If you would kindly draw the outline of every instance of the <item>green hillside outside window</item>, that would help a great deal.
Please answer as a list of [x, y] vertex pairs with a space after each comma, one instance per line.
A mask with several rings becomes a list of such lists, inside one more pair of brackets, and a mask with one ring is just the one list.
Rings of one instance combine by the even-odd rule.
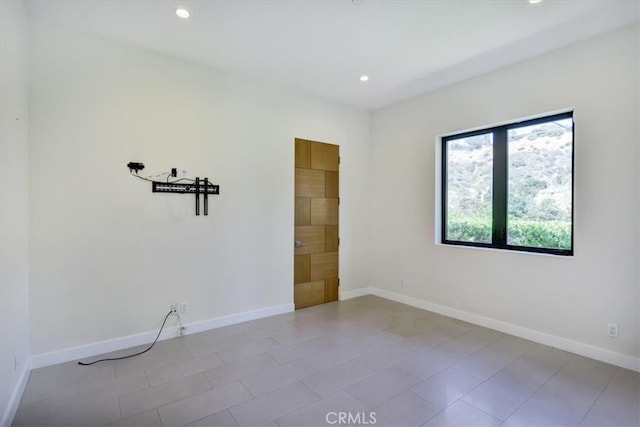
[[573, 113], [569, 112], [536, 119], [453, 135], [442, 138], [442, 243], [568, 255], [573, 255], [573, 158], [574, 132]]

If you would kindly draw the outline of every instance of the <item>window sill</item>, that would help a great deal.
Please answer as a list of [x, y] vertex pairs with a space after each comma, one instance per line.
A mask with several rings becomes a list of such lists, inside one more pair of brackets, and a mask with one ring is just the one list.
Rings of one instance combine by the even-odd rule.
[[439, 242], [436, 242], [434, 246], [439, 247], [453, 248], [464, 249], [495, 252], [500, 253], [506, 253], [522, 255], [549, 257], [556, 259], [572, 259], [575, 257], [575, 253], [571, 255], [560, 255], [548, 253], [540, 252], [522, 251], [518, 250], [506, 249], [501, 249], [488, 247], [470, 246], [463, 245], [447, 244]]

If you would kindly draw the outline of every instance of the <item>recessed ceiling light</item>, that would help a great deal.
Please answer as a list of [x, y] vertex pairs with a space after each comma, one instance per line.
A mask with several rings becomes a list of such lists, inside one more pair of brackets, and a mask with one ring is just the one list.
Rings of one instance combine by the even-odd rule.
[[187, 9], [181, 8], [177, 8], [175, 11], [176, 15], [181, 18], [185, 18], [183, 19], [189, 18], [190, 14], [190, 13]]
[[542, 2], [542, 0], [529, 0], [527, 1], [531, 4], [536, 4]]
[[364, 82], [369, 80], [369, 77], [367, 75], [364, 75], [360, 76], [360, 81], [363, 81]]

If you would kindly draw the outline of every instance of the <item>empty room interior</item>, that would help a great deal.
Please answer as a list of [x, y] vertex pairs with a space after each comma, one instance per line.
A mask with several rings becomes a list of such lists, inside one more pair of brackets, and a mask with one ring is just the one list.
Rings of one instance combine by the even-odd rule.
[[416, 426], [639, 426], [640, 420], [640, 2], [629, 0], [237, 1], [1, 0], [1, 141], [0, 426], [322, 426], [341, 425]]

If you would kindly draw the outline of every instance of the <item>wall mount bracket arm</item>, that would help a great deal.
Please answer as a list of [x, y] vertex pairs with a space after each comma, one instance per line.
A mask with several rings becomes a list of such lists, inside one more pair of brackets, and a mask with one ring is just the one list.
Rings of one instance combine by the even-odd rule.
[[[198, 177], [193, 180], [186, 178], [182, 178], [172, 182], [169, 181], [169, 177], [176, 177], [177, 173], [177, 168], [172, 168], [170, 173], [164, 173], [156, 176], [167, 175], [167, 182], [157, 181], [149, 178], [153, 177], [142, 177], [137, 174], [145, 168], [144, 164], [139, 162], [130, 162], [126, 165], [129, 168], [130, 174], [138, 178], [152, 183], [152, 193], [166, 193], [195, 194], [195, 207], [196, 215], [200, 216], [200, 194], [202, 194], [204, 202], [203, 209], [204, 216], [208, 215], [208, 195], [220, 195], [220, 186], [215, 184], [210, 183], [206, 177], [202, 180]], [[186, 183], [179, 181], [190, 181]]]
[[200, 194], [203, 194], [203, 214], [208, 216], [208, 195], [219, 195], [220, 186], [210, 183], [206, 177], [202, 180], [197, 176], [194, 183], [168, 183], [157, 181], [152, 181], [152, 192], [157, 193], [195, 194], [195, 201], [196, 215], [200, 215]]

